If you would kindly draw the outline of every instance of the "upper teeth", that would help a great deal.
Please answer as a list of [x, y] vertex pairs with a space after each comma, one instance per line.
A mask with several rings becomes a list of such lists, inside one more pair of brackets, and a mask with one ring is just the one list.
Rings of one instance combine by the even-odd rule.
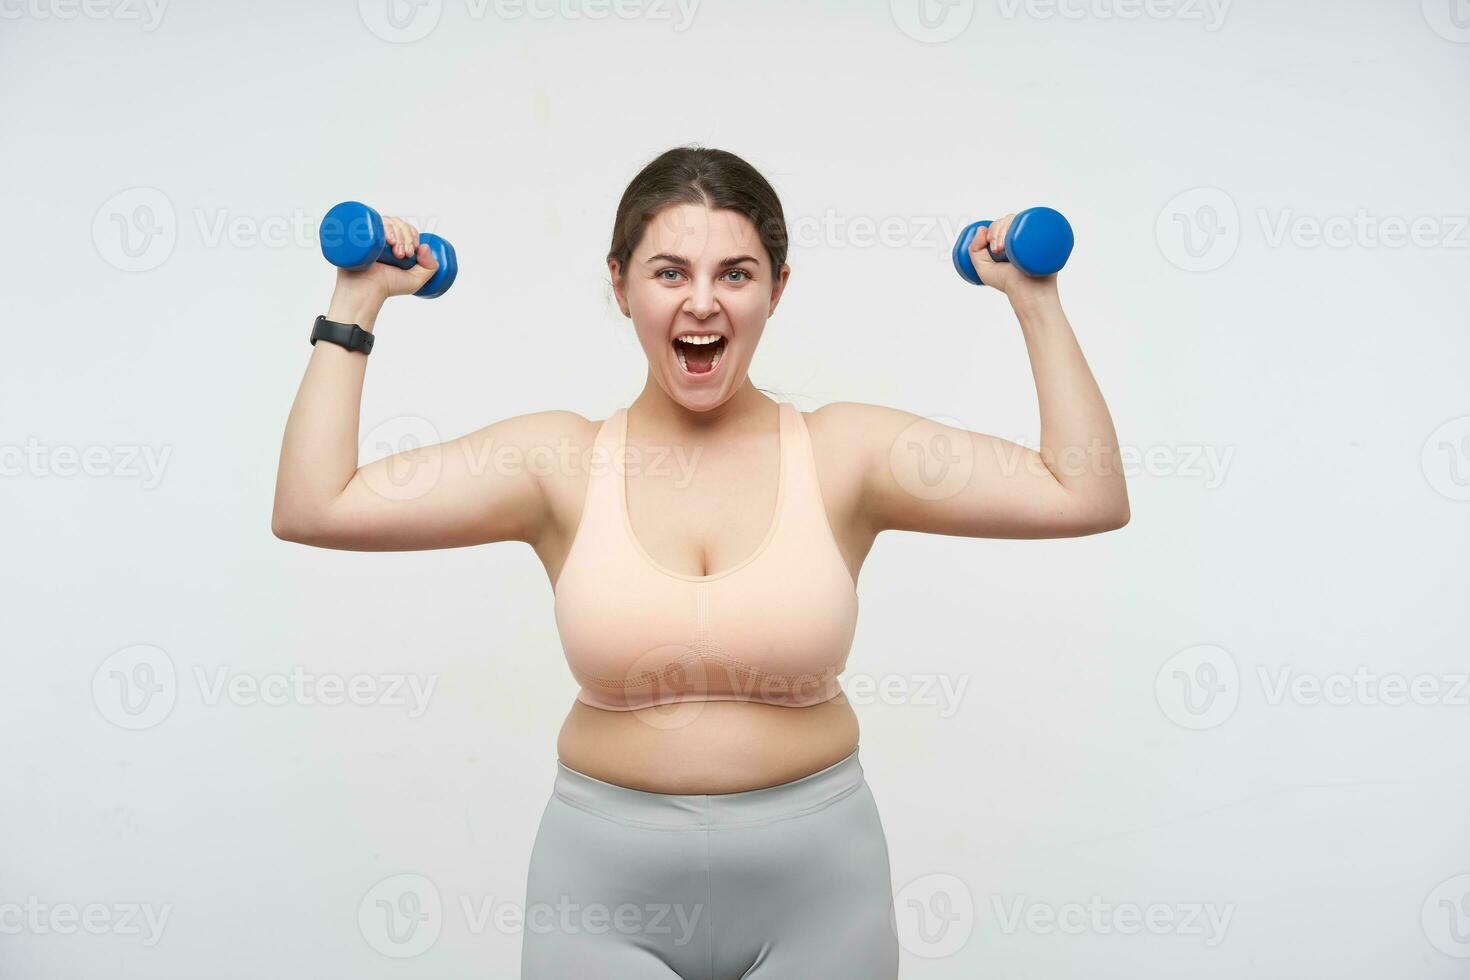
[[708, 344], [723, 339], [720, 335], [714, 334], [709, 335], [684, 335], [677, 338], [680, 341], [692, 344]]

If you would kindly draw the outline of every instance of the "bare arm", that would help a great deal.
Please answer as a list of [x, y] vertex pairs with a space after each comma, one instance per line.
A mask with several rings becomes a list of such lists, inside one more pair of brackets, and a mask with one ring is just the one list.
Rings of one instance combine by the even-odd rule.
[[[1037, 388], [1041, 426], [1040, 451], [1000, 438], [947, 425], [896, 409], [848, 403], [827, 406], [843, 415], [842, 427], [863, 453], [861, 511], [875, 532], [888, 528], [977, 537], [1028, 538], [1081, 536], [1119, 528], [1129, 521], [1130, 511], [1112, 418], [1059, 301], [1054, 276], [1030, 281], [1011, 266], [992, 262], [984, 251], [989, 234], [977, 234], [971, 254], [983, 282], [1006, 291], [1020, 322]], [[994, 225], [994, 239], [1003, 242], [1009, 217]]]
[[[349, 550], [405, 550], [456, 547], [502, 540], [532, 540], [541, 532], [548, 511], [541, 486], [525, 456], [534, 445], [553, 445], [576, 417], [571, 413], [549, 412], [510, 418], [442, 444], [408, 448], [358, 468], [358, 434], [362, 389], [369, 357], [326, 342], [315, 344], [286, 424], [280, 455], [271, 528], [278, 538], [316, 546]], [[427, 247], [418, 247], [417, 232], [401, 220], [385, 217], [387, 232], [400, 255], [417, 251], [418, 268], [403, 270], [380, 263], [360, 274], [340, 270], [327, 317], [372, 331], [385, 298], [415, 292], [436, 269]]]

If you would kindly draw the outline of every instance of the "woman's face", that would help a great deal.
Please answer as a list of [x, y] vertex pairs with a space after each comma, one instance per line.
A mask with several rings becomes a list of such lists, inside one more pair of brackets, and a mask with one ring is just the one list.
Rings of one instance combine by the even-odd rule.
[[[624, 271], [615, 259], [608, 263], [620, 309], [631, 318], [655, 379], [672, 399], [691, 410], [706, 411], [723, 403], [741, 387], [766, 322], [775, 309], [791, 270], [785, 265], [774, 275], [768, 253], [750, 219], [737, 212], [684, 203], [667, 207], [650, 220]], [[682, 337], [690, 337], [713, 342], [685, 343]]]

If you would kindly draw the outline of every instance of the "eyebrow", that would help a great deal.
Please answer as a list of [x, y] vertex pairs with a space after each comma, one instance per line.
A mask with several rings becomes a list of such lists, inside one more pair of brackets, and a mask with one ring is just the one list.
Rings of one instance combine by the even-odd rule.
[[[690, 261], [683, 256], [667, 253], [660, 253], [645, 260], [645, 264], [655, 264], [661, 262], [667, 262], [684, 266], [691, 265]], [[746, 262], [758, 263], [757, 259], [750, 255], [742, 255], [725, 259], [719, 264], [719, 268], [727, 268]]]

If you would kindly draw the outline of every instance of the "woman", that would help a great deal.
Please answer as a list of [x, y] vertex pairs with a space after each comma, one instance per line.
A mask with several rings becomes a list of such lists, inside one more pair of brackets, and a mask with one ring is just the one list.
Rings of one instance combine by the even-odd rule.
[[[607, 261], [615, 294], [649, 360], [639, 397], [601, 421], [558, 410], [515, 416], [429, 450], [442, 475], [414, 499], [380, 492], [394, 457], [356, 467], [358, 409], [367, 356], [332, 344], [317, 343], [285, 430], [272, 527], [278, 537], [318, 546], [362, 550], [443, 548], [511, 540], [528, 542], [546, 566], [568, 662], [581, 687], [559, 735], [555, 779], [531, 855], [522, 948], [524, 978], [894, 978], [899, 963], [886, 839], [859, 761], [857, 719], [838, 684], [856, 625], [858, 572], [879, 530], [1016, 538], [1084, 535], [1121, 527], [1129, 516], [1110, 415], [1059, 304], [1054, 278], [1030, 280], [986, 253], [1001, 248], [1010, 215], [976, 236], [972, 256], [984, 282], [1007, 294], [1028, 343], [1042, 418], [1041, 452], [876, 405], [838, 402], [806, 414], [755, 389], [747, 369], [789, 279], [783, 210], [771, 185], [742, 159], [721, 150], [676, 148], [647, 164], [622, 195]], [[384, 299], [417, 290], [433, 272], [433, 258], [408, 223], [384, 219], [397, 255], [415, 255], [419, 267], [340, 272], [326, 318], [371, 330]], [[526, 465], [484, 465], [493, 448], [513, 448]], [[567, 446], [561, 467], [533, 466], [537, 452]]]

